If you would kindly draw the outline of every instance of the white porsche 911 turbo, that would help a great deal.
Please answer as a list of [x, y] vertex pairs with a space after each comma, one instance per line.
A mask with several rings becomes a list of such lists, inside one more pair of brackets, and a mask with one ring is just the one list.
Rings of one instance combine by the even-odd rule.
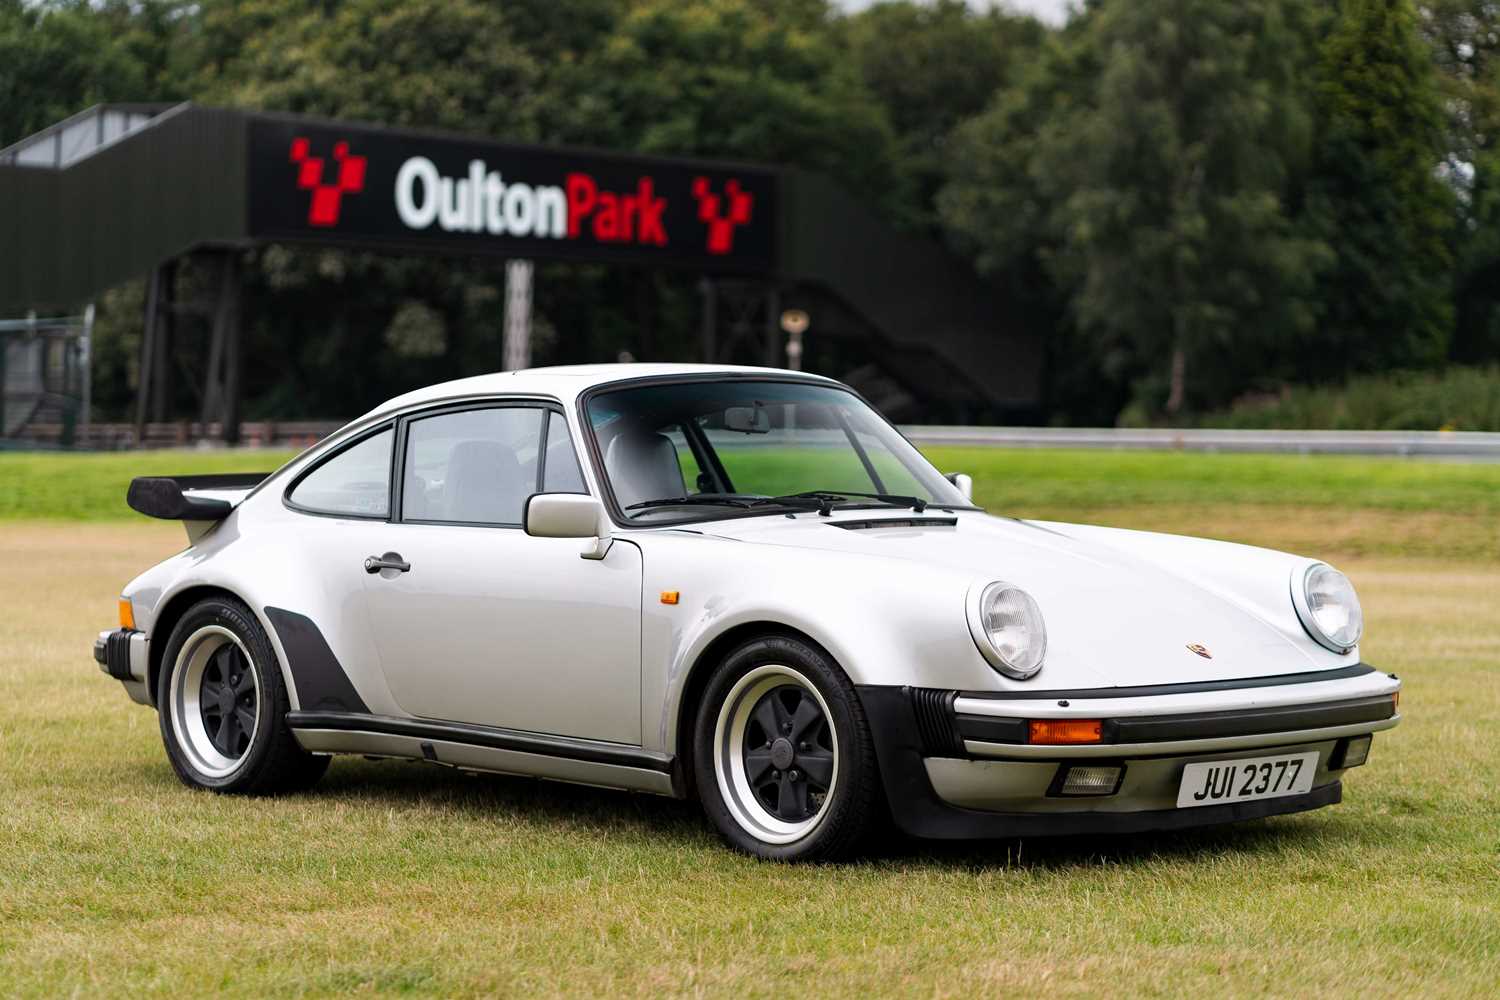
[[731, 845], [766, 858], [845, 856], [885, 814], [910, 835], [949, 838], [1124, 832], [1188, 827], [1307, 810], [1339, 802], [1344, 772], [1367, 761], [1374, 733], [1397, 725], [1399, 680], [1360, 662], [1361, 606], [1347, 578], [1319, 561], [1217, 541], [990, 516], [972, 504], [967, 476], [942, 476], [858, 394], [830, 379], [768, 369], [637, 365], [545, 369], [470, 378], [405, 394], [362, 416], [271, 475], [135, 479], [127, 500], [140, 513], [184, 521], [191, 545], [129, 583], [120, 601], [121, 628], [100, 634], [94, 656], [137, 702], [157, 707], [168, 760], [188, 785], [253, 794], [310, 786], [338, 753], [400, 758], [696, 798]]

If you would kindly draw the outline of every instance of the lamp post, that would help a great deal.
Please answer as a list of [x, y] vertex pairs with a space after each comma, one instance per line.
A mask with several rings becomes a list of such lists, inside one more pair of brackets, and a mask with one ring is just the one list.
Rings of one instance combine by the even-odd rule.
[[803, 335], [810, 326], [810, 316], [806, 311], [799, 309], [789, 309], [782, 312], [780, 320], [781, 329], [789, 335], [786, 347], [787, 367], [797, 372], [802, 369]]

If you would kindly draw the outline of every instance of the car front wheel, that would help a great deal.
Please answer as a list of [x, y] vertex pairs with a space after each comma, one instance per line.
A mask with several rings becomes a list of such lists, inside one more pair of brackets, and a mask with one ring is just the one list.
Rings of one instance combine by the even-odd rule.
[[205, 598], [188, 610], [173, 629], [163, 654], [157, 702], [163, 739], [170, 762], [181, 780], [191, 786], [232, 793], [262, 793], [307, 788], [328, 768], [329, 757], [309, 754], [299, 746], [284, 721], [290, 704], [276, 658], [266, 634], [246, 606], [230, 598]]
[[773, 860], [830, 859], [849, 855], [862, 843], [880, 808], [878, 772], [867, 723], [855, 691], [841, 670], [818, 648], [794, 638], [777, 636], [754, 640], [734, 650], [714, 672], [699, 708], [695, 733], [695, 773], [699, 796], [707, 812], [729, 844], [749, 853]]

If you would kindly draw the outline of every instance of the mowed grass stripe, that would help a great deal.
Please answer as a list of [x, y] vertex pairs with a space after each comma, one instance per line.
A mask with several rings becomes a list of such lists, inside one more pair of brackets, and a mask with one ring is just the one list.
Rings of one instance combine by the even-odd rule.
[[[1500, 789], [1485, 777], [1500, 772], [1500, 643], [1491, 612], [1500, 570], [1478, 562], [1358, 557], [1343, 564], [1360, 586], [1370, 623], [1365, 658], [1404, 677], [1404, 725], [1377, 738], [1371, 766], [1351, 774], [1344, 804], [1318, 812], [1187, 834], [948, 845], [889, 842], [861, 864], [795, 868], [756, 863], [723, 850], [690, 804], [502, 777], [467, 777], [428, 765], [341, 759], [311, 794], [256, 801], [188, 791], [176, 782], [161, 752], [155, 713], [130, 703], [88, 656], [93, 632], [109, 624], [121, 582], [182, 544], [180, 527], [142, 519], [137, 524], [0, 524], [0, 548], [15, 559], [0, 588], [9, 621], [0, 635], [0, 838], [0, 992], [9, 995], [429, 995], [990, 996], [1042, 990], [1059, 995], [1486, 995], [1500, 977]], [[1114, 508], [1125, 521], [1150, 518], [1149, 508]], [[1238, 530], [1239, 519], [1200, 526], [1220, 535]], [[1265, 541], [1285, 545], [1268, 520]]]
[[[1196, 505], [1243, 504], [1373, 510], [1471, 513], [1500, 513], [1500, 465], [1339, 456], [1245, 455], [1110, 451], [967, 448], [928, 448], [927, 455], [943, 471], [964, 471], [974, 476], [978, 500], [998, 513], [1112, 505]], [[114, 520], [132, 517], [123, 500], [132, 476], [272, 471], [292, 457], [292, 452], [248, 449], [85, 453], [0, 453], [0, 519]], [[775, 463], [774, 454], [736, 460]]]

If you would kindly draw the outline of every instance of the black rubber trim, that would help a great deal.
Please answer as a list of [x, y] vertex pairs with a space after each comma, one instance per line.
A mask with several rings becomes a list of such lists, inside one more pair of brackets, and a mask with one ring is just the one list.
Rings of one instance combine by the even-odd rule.
[[996, 692], [992, 691], [975, 692], [971, 691], [960, 692], [960, 697], [996, 700], [1048, 700], [1141, 697], [1277, 686], [1328, 681], [1361, 676], [1377, 671], [1373, 666], [1363, 663], [1344, 667], [1311, 672], [1173, 684], [1077, 689]]
[[1388, 694], [1354, 700], [1307, 705], [1183, 715], [1120, 718], [1106, 720], [1104, 726], [1105, 742], [1128, 744], [1309, 730], [1385, 720], [1395, 714], [1394, 702]]
[[527, 753], [563, 759], [631, 767], [671, 774], [674, 761], [628, 747], [613, 747], [471, 724], [410, 719], [362, 713], [293, 711], [287, 714], [287, 724], [294, 729], [319, 729], [386, 734]]
[[956, 724], [961, 740], [972, 740], [995, 743], [1014, 744], [1023, 744], [1027, 742], [1028, 734], [1027, 720], [1020, 718], [978, 716], [961, 714], [956, 717]]
[[94, 646], [94, 659], [102, 665], [109, 676], [119, 680], [133, 680], [130, 669], [130, 638], [137, 631], [120, 627], [101, 639], [96, 639]]
[[[1119, 745], [1266, 734], [1323, 728], [1384, 720], [1395, 714], [1395, 706], [1389, 694], [1358, 699], [1314, 704], [1203, 713], [1114, 718], [1103, 718], [1101, 744]], [[964, 739], [1012, 745], [1029, 743], [1027, 719], [1011, 717], [992, 717], [959, 714], [956, 727]]]
[[336, 711], [368, 713], [368, 709], [315, 623], [306, 616], [280, 608], [267, 606], [265, 612], [280, 639], [294, 683], [300, 707], [308, 711]]
[[1337, 780], [1300, 795], [1203, 807], [1135, 812], [1023, 813], [986, 812], [955, 806], [940, 800], [928, 780], [912, 701], [900, 687], [862, 686], [857, 688], [868, 719], [894, 824], [908, 835], [936, 839], [965, 839], [1071, 835], [1114, 835], [1193, 828], [1310, 810], [1338, 803], [1342, 796], [1342, 784]]
[[955, 724], [953, 705], [956, 695], [955, 691], [927, 688], [909, 688], [909, 693], [915, 712], [924, 750], [927, 756], [946, 756], [964, 753], [962, 738]]

